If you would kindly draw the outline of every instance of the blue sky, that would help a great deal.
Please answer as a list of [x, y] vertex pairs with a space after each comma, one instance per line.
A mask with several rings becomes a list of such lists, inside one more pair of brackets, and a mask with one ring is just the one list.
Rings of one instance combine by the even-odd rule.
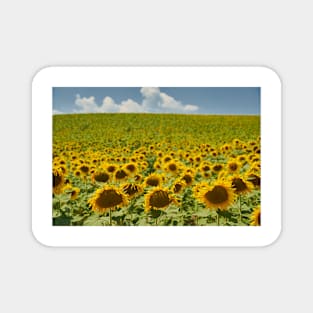
[[136, 112], [173, 113], [196, 114], [227, 114], [260, 115], [260, 87], [53, 87], [53, 114], [82, 113], [94, 113], [117, 112], [125, 113]]

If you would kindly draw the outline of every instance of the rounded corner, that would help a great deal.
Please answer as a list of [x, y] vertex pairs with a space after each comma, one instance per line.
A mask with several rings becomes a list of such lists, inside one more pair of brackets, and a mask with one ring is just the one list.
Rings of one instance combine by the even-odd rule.
[[32, 78], [32, 85], [34, 85], [35, 84], [37, 80], [39, 80], [47, 74], [47, 72], [49, 72], [56, 67], [53, 66], [45, 66], [37, 70], [34, 74]]
[[270, 239], [269, 242], [267, 242], [260, 247], [262, 247], [266, 248], [276, 244], [280, 239], [282, 234], [282, 229], [281, 224], [278, 230], [277, 228], [277, 230]]
[[282, 79], [280, 75], [277, 71], [277, 70], [269, 66], [263, 65], [265, 66], [261, 66], [258, 68], [265, 72], [267, 76], [277, 82], [281, 89], [282, 83]]
[[46, 248], [50, 248], [53, 247], [53, 246], [46, 243], [40, 238], [34, 229], [34, 227], [31, 228], [31, 233], [34, 240], [35, 241], [40, 245]]

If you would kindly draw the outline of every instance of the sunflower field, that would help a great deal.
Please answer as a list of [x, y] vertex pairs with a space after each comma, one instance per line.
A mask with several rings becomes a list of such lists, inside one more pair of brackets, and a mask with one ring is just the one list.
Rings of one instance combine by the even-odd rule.
[[53, 116], [52, 210], [52, 222], [54, 226], [215, 226], [261, 226], [260, 195], [261, 175], [260, 148], [260, 116], [238, 116], [159, 114], [106, 114], [73, 114]]

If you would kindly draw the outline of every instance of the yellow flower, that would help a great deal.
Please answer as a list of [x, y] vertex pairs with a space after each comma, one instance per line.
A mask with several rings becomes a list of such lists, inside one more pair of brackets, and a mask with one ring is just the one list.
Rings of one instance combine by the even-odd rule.
[[237, 175], [238, 176], [233, 176], [231, 179], [232, 188], [233, 188], [235, 193], [238, 194], [246, 194], [253, 190], [253, 184], [249, 181], [248, 181], [246, 177]]
[[123, 191], [130, 199], [142, 193], [143, 191], [143, 189], [141, 185], [140, 184], [130, 183], [126, 183], [121, 187]]
[[220, 180], [211, 185], [205, 183], [201, 183], [194, 188], [194, 192], [196, 197], [209, 209], [217, 210], [218, 209], [222, 210], [226, 210], [233, 204], [235, 197], [234, 193], [229, 183], [225, 181]]
[[147, 194], [145, 196], [145, 212], [149, 212], [152, 209], [161, 210], [165, 210], [172, 202], [176, 202], [175, 200], [170, 194], [167, 188], [161, 189], [163, 188], [157, 187], [156, 187]]
[[77, 199], [78, 195], [79, 195], [80, 189], [76, 187], [74, 187], [70, 193], [71, 197], [71, 200], [73, 200]]
[[186, 185], [185, 181], [181, 180], [182, 179], [177, 179], [176, 182], [175, 180], [171, 189], [173, 193], [177, 194], [183, 191], [183, 190]]
[[106, 186], [101, 189], [97, 190], [94, 194], [89, 200], [89, 204], [91, 205], [94, 212], [102, 214], [109, 211], [111, 209], [115, 209], [118, 207], [122, 207], [128, 204], [128, 200], [126, 195], [119, 189], [113, 186]]
[[261, 214], [260, 207], [256, 207], [253, 211], [250, 218], [250, 225], [253, 226], [261, 226]]
[[63, 192], [64, 182], [65, 182], [63, 174], [61, 170], [59, 169], [54, 169], [52, 173], [52, 177], [53, 183], [52, 182], [53, 188], [53, 194], [59, 194]]
[[94, 181], [104, 183], [109, 181], [110, 177], [109, 173], [105, 172], [107, 171], [102, 170], [98, 170], [93, 173], [92, 177], [93, 183]]
[[162, 182], [164, 181], [164, 177], [163, 176], [158, 174], [153, 173], [146, 177], [145, 181], [145, 185], [147, 186], [154, 187], [161, 186]]

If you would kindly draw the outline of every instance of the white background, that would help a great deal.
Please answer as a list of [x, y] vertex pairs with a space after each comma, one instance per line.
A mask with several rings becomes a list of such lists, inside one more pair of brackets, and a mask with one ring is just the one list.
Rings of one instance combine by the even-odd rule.
[[[133, 246], [139, 247], [152, 246], [172, 247], [211, 246], [221, 247], [242, 246], [266, 246], [276, 241], [281, 232], [281, 81], [275, 72], [265, 67], [142, 67], [131, 67], [47, 67], [37, 73], [32, 84], [32, 231], [37, 240], [45, 245], [57, 247], [90, 246], [122, 246], [126, 247]], [[261, 103], [262, 189], [261, 195], [262, 211], [262, 227], [126, 227], [56, 227], [51, 224], [51, 189], [51, 178], [46, 174], [52, 171], [52, 87], [57, 86], [74, 86], [185, 86], [193, 87], [206, 86], [246, 86], [257, 86], [261, 88]], [[276, 184], [276, 191], [273, 192], [272, 184]]]
[[[312, 117], [312, 61], [313, 49], [310, 45], [312, 24], [310, 1], [215, 1], [213, 5], [206, 1], [88, 1], [81, 5], [76, 1], [1, 1], [0, 31], [1, 45], [0, 60], [1, 112], [0, 117], [1, 157], [1, 252], [0, 263], [1, 311], [6, 312], [191, 312], [275, 312], [280, 311], [312, 312], [312, 222], [313, 218], [311, 149]], [[37, 243], [31, 235], [31, 80], [36, 71], [48, 65], [264, 65], [274, 68], [281, 76], [283, 83], [283, 233], [274, 245], [264, 248], [127, 248], [46, 248]]]

